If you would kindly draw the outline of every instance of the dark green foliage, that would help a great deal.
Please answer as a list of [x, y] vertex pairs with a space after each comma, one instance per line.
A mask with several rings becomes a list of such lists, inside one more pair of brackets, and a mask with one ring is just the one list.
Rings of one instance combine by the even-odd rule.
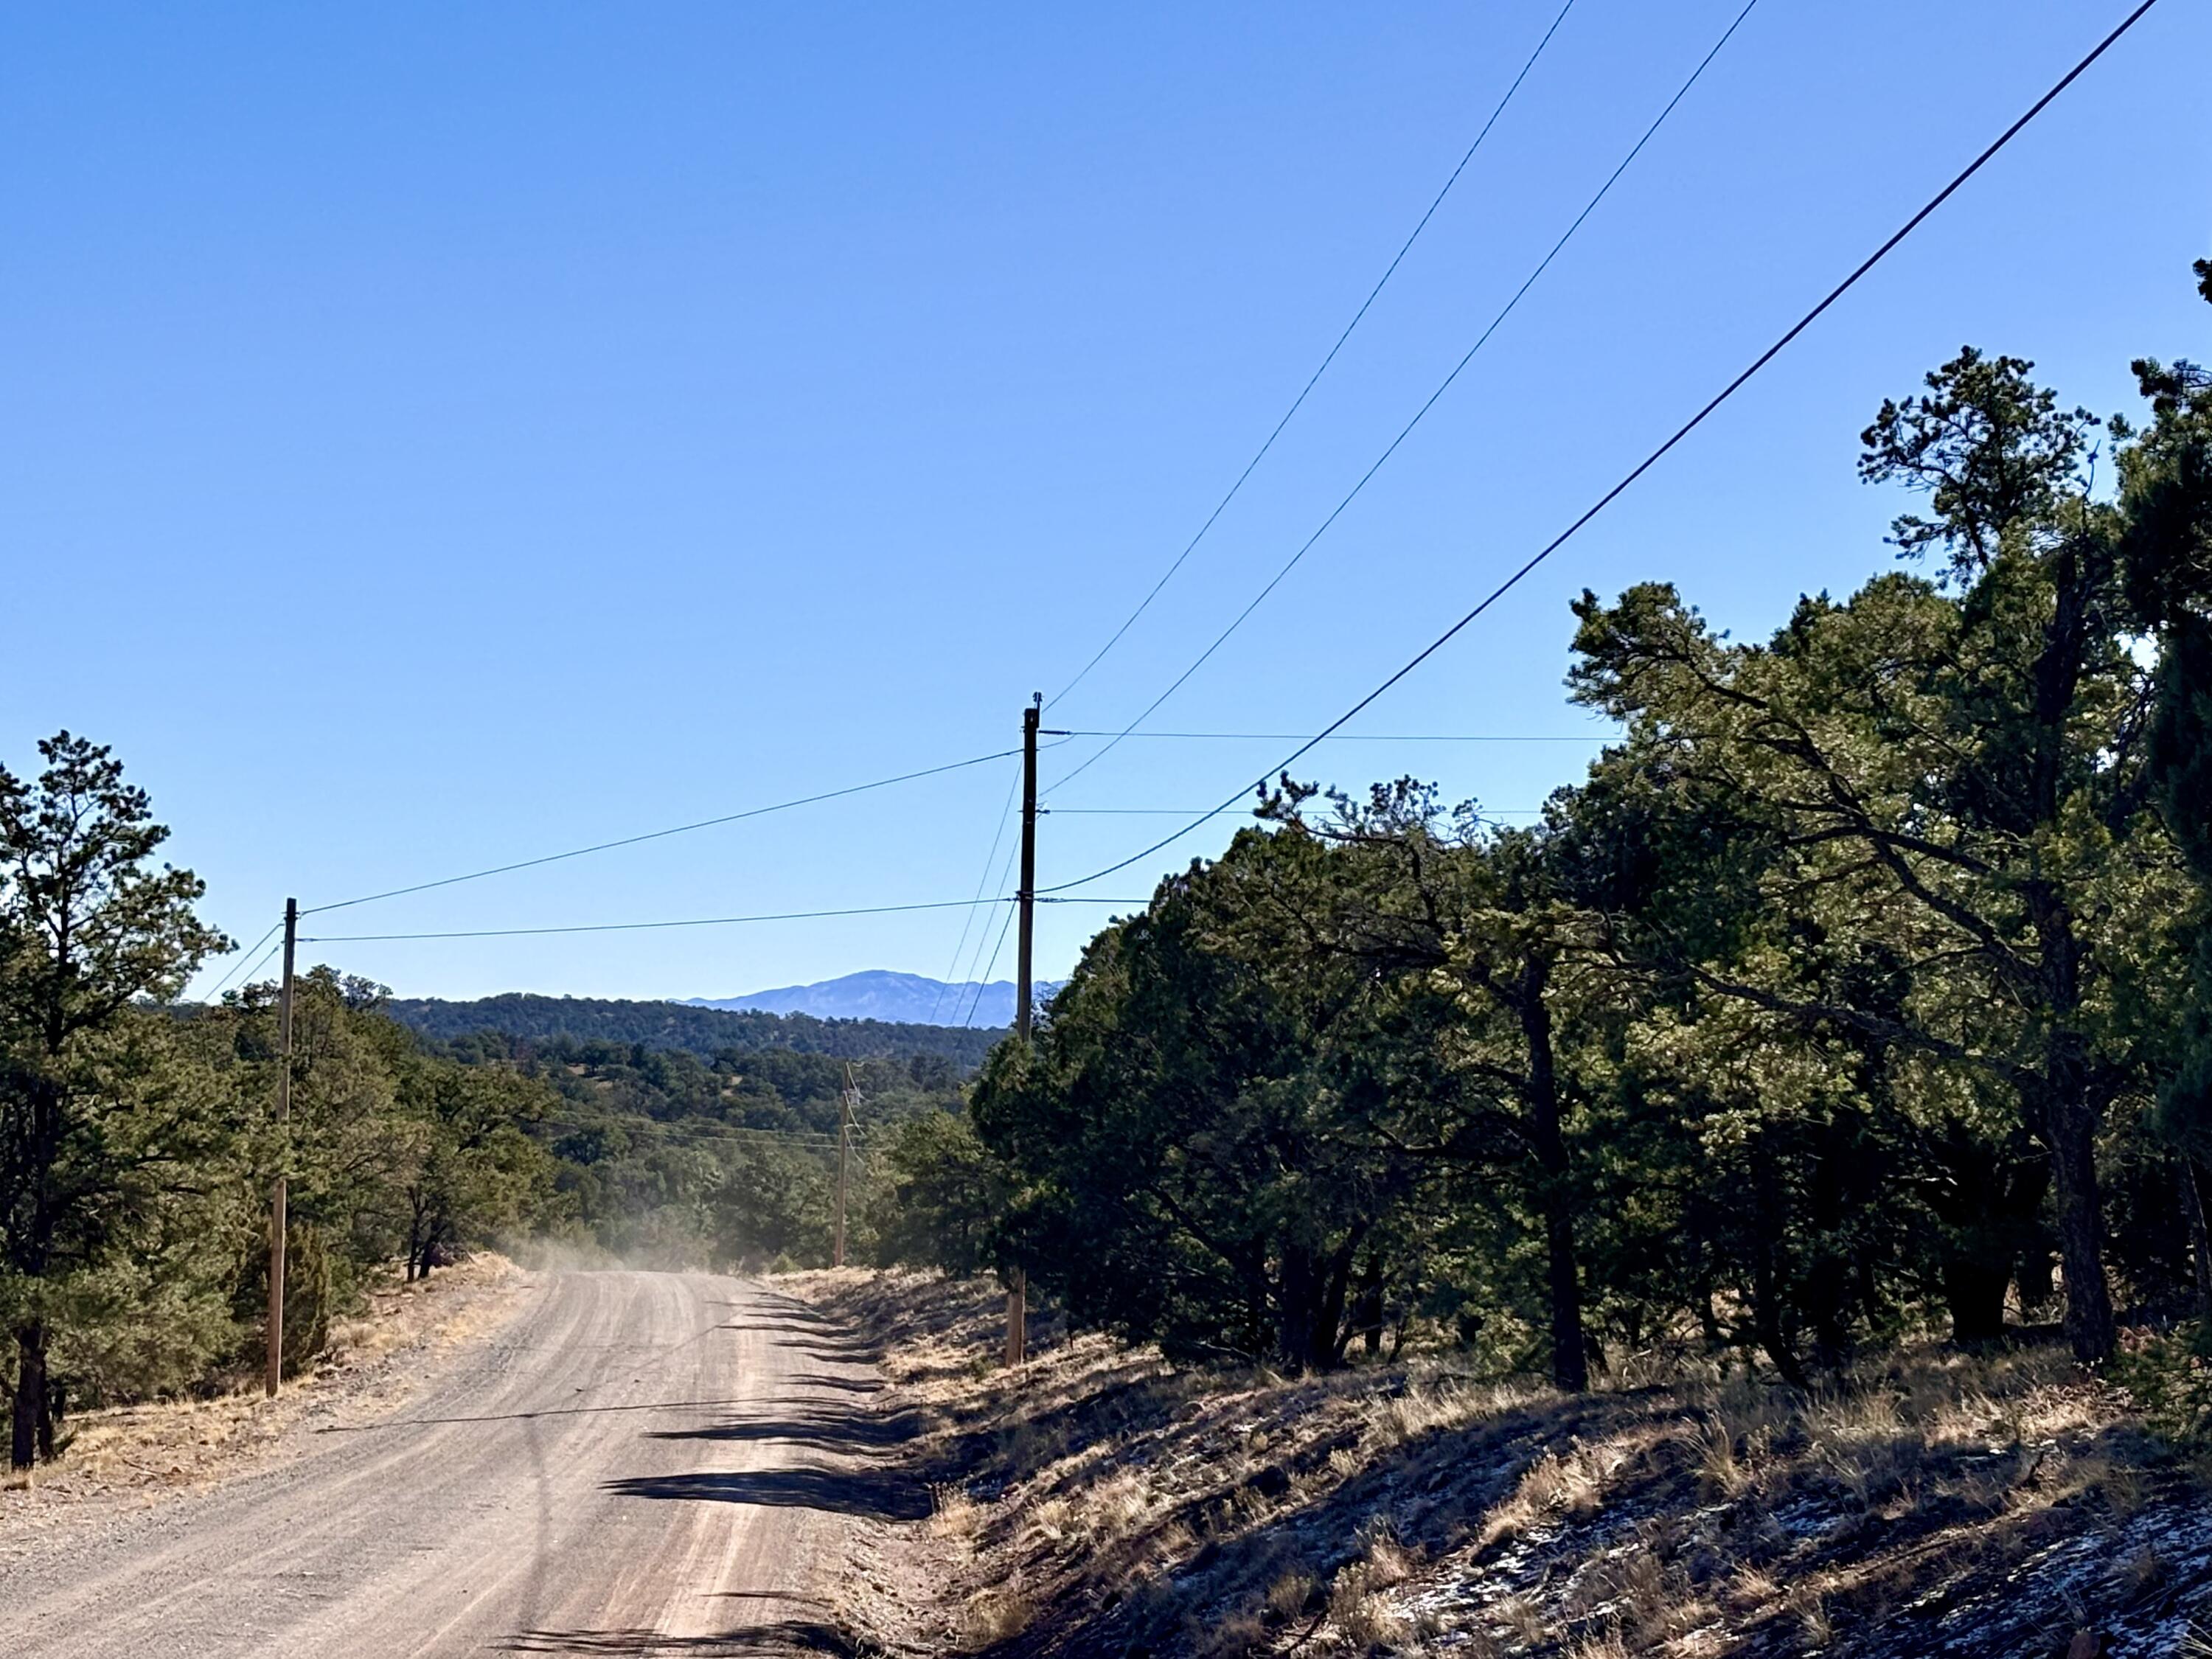
[[1298, 1366], [1334, 1364], [1376, 1304], [1382, 1263], [1401, 1293], [1422, 1254], [1403, 1229], [1429, 1166], [1396, 1145], [1420, 1112], [1420, 1070], [1389, 1036], [1404, 1011], [1360, 961], [1308, 950], [1306, 925], [1328, 902], [1326, 851], [1297, 829], [1273, 836], [1248, 830], [1223, 860], [1165, 884], [1148, 911], [1094, 939], [1032, 1048], [1002, 1045], [979, 1080], [973, 1107], [981, 1139], [1019, 1173], [1009, 1232], [1039, 1279], [1065, 1296], [1077, 1313], [1191, 1355], [1273, 1355]]
[[393, 1018], [434, 1040], [467, 1039], [487, 1033], [522, 1044], [542, 1042], [608, 1042], [711, 1055], [722, 1053], [785, 1050], [842, 1060], [927, 1054], [944, 1057], [963, 1071], [975, 1066], [1002, 1033], [993, 1030], [705, 1008], [662, 1002], [641, 1002], [510, 994], [468, 1002], [398, 998], [388, 1005]]
[[2139, 365], [2154, 425], [2112, 424], [2120, 490], [2098, 483], [2106, 425], [2033, 383], [2026, 362], [1966, 351], [1867, 428], [1863, 476], [1919, 491], [1929, 506], [1894, 522], [1901, 554], [1942, 558], [1936, 577], [1885, 574], [1845, 599], [1809, 596], [1769, 641], [1735, 644], [1660, 583], [1578, 605], [1575, 696], [1624, 723], [1626, 736], [1530, 830], [1498, 831], [1402, 782], [1314, 821], [1287, 781], [1264, 830], [1162, 887], [1148, 911], [1101, 934], [1031, 1045], [1003, 1044], [977, 1086], [975, 1119], [1012, 1197], [995, 1247], [1086, 1317], [1187, 1352], [1340, 1364], [1357, 1338], [1436, 1316], [1510, 1364], [1539, 1360], [1571, 1389], [1594, 1359], [1687, 1340], [1759, 1355], [1793, 1382], [1843, 1369], [1855, 1349], [1939, 1322], [1971, 1343], [2061, 1308], [2076, 1353], [2096, 1362], [2114, 1346], [2113, 1291], [2137, 1304], [2170, 1302], [2194, 1273], [2212, 1294], [2203, 1208], [2212, 1115], [2212, 382], [2194, 368]]
[[882, 1154], [886, 1167], [877, 1184], [870, 1225], [879, 1261], [939, 1267], [956, 1275], [976, 1273], [994, 1265], [999, 1234], [1012, 1196], [1006, 1168], [981, 1142], [965, 1110], [921, 1112], [897, 1126]]
[[50, 1336], [77, 1279], [108, 1279], [128, 1271], [136, 1229], [167, 1217], [191, 1197], [190, 1160], [223, 1156], [226, 1137], [189, 1075], [179, 1074], [169, 1033], [132, 1006], [141, 998], [171, 995], [207, 953], [225, 942], [192, 914], [202, 885], [191, 873], [152, 864], [167, 836], [109, 751], [64, 732], [39, 745], [46, 766], [33, 783], [0, 769], [0, 1306], [16, 1348], [10, 1457], [20, 1468], [52, 1443], [53, 1414], [48, 1376]]

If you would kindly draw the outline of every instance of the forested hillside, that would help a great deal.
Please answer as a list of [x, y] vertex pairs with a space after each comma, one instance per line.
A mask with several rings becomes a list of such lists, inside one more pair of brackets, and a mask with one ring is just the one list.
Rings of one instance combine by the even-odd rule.
[[509, 994], [470, 1001], [395, 998], [386, 1006], [394, 1018], [430, 1038], [447, 1039], [489, 1031], [526, 1041], [567, 1039], [684, 1049], [702, 1055], [775, 1048], [856, 1060], [890, 1054], [939, 1054], [965, 1067], [977, 1064], [1004, 1031], [859, 1019], [822, 1019], [810, 1015], [716, 1009], [667, 1002], [617, 1000]]

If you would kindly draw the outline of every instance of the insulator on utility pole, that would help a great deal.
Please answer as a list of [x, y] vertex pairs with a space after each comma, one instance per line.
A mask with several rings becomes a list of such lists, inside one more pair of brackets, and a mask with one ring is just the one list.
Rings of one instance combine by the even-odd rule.
[[289, 1123], [291, 1099], [295, 984], [295, 961], [298, 908], [296, 899], [288, 897], [284, 914], [282, 976], [279, 1005], [278, 1070], [276, 1108], [277, 1167], [272, 1187], [268, 1260], [268, 1312], [266, 1324], [265, 1392], [271, 1398], [278, 1393], [282, 1378], [286, 1270], [286, 1244], [289, 1150]]

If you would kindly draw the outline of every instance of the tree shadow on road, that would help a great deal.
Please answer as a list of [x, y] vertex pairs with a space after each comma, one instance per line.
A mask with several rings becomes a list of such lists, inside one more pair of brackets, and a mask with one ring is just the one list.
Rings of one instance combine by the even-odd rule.
[[715, 1331], [772, 1336], [778, 1346], [795, 1350], [814, 1359], [831, 1363], [876, 1364], [882, 1358], [883, 1344], [836, 1328], [801, 1326], [786, 1322], [732, 1322], [713, 1327]]
[[907, 1412], [887, 1417], [863, 1413], [839, 1406], [759, 1417], [731, 1417], [694, 1428], [651, 1431], [646, 1437], [657, 1440], [690, 1440], [719, 1442], [782, 1442], [827, 1451], [880, 1451], [905, 1444], [920, 1437], [925, 1428], [919, 1413]]
[[878, 1379], [858, 1378], [823, 1374], [808, 1373], [793, 1376], [783, 1380], [795, 1386], [833, 1389], [850, 1393], [874, 1393], [882, 1391], [889, 1385]]
[[881, 1650], [833, 1626], [816, 1620], [785, 1620], [710, 1635], [673, 1637], [641, 1627], [570, 1631], [534, 1630], [517, 1633], [501, 1644], [501, 1650], [518, 1653], [592, 1656], [827, 1654], [841, 1659], [864, 1659]]
[[888, 1521], [915, 1521], [931, 1515], [933, 1506], [927, 1488], [916, 1480], [890, 1474], [809, 1468], [740, 1472], [704, 1471], [669, 1475], [630, 1477], [605, 1483], [603, 1489], [621, 1497], [699, 1502], [723, 1502], [775, 1507], [799, 1507]]

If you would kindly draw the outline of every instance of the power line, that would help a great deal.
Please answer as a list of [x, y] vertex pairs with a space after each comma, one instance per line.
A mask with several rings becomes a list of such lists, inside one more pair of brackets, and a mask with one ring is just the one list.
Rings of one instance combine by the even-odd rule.
[[1342, 515], [1440, 400], [1583, 226], [1711, 64], [1759, 1], [1748, 1], [1577, 216], [1434, 391], [1312, 533], [1211, 643], [1152, 702], [1109, 742], [1055, 781], [1054, 788], [1084, 772], [1106, 755], [1179, 690], [1242, 626]]
[[[1716, 395], [1556, 536], [1459, 619], [1326, 727], [1260, 776], [1255, 785], [1241, 787], [1216, 812], [1236, 804], [1249, 787], [1262, 787], [1358, 715], [1463, 630], [1579, 532], [1706, 420], [1849, 291], [1978, 173], [2152, 9], [2158, 0], [2143, 0], [2070, 70], [1871, 253]], [[1200, 818], [1138, 853], [1079, 878], [1044, 890], [1059, 894], [1126, 868], [1167, 847], [1205, 821]]]
[[236, 959], [233, 967], [216, 985], [199, 1000], [204, 1003], [214, 1003], [240, 974], [240, 966], [252, 957], [252, 953], [269, 943], [283, 927], [281, 918], [261, 938], [236, 953]]
[[[1058, 808], [1039, 809], [1054, 815], [1182, 817], [1195, 813], [1207, 818], [1222, 815], [1236, 808], [1197, 809], [1185, 808]], [[1544, 808], [1522, 808], [1517, 809], [1483, 807], [1476, 809], [1474, 816], [1480, 817], [1533, 817], [1541, 815]]]
[[[253, 975], [260, 970], [277, 952], [283, 946], [280, 939], [270, 944], [268, 948], [253, 964], [239, 980], [241, 984], [250, 981]], [[204, 1001], [213, 1002], [230, 983], [229, 975]], [[270, 935], [264, 935], [264, 942], [269, 940]], [[279, 930], [272, 929], [272, 933]], [[281, 921], [277, 928], [282, 927]]]
[[790, 912], [647, 921], [488, 929], [434, 931], [349, 935], [301, 936], [299, 942], [313, 944], [423, 940], [597, 933], [623, 931], [644, 931], [918, 912], [1012, 902], [1010, 896], [1000, 896], [980, 900], [956, 900]]
[[[975, 896], [980, 900], [990, 884], [990, 875], [1021, 785], [1021, 770], [1018, 766], [1014, 772], [998, 823], [979, 878]], [[972, 907], [963, 917], [963, 926], [946, 970], [945, 983], [956, 981], [957, 965], [973, 926], [975, 912]], [[933, 1003], [930, 1019], [933, 1022], [941, 1005], [945, 986], [942, 984]]]
[[[983, 932], [978, 933], [966, 974], [955, 975], [955, 1011], [959, 1008], [960, 988], [973, 985], [969, 997], [969, 1009], [959, 1022], [963, 1027], [970, 1024], [988, 981], [979, 975], [979, 964], [983, 956], [985, 938], [988, 934], [988, 921]], [[994, 885], [996, 890], [1004, 891], [1019, 854], [1019, 842], [1018, 837], [1015, 843], [1009, 847]], [[995, 948], [992, 955], [994, 964], [996, 957]], [[1000, 939], [1003, 944], [1004, 927]], [[1017, 789], [1020, 781], [1018, 776]]]
[[961, 1023], [963, 1029], [972, 1029], [981, 997], [988, 986], [989, 973], [994, 969], [1015, 915], [1014, 908], [1010, 906], [990, 955], [988, 965], [976, 979], [968, 1010]]
[[[1613, 735], [1377, 734], [1330, 733], [1316, 741], [1395, 743], [1603, 744], [1615, 740]], [[1294, 732], [1115, 732], [1108, 729], [1066, 732], [1066, 738], [1110, 737], [1123, 740], [1301, 741], [1312, 734]]]
[[1370, 310], [1472, 160], [1572, 8], [1575, 0], [1567, 0], [1475, 137], [1376, 283], [1275, 426], [1189, 542], [1136, 607], [1074, 677], [1051, 700], [1054, 704], [1067, 696], [1127, 634], [1196, 549], [1267, 453]]
[[648, 1119], [617, 1120], [592, 1122], [563, 1119], [545, 1118], [530, 1121], [526, 1126], [565, 1133], [586, 1133], [613, 1131], [659, 1139], [676, 1145], [726, 1139], [755, 1139], [807, 1147], [811, 1150], [833, 1150], [838, 1138], [821, 1132], [775, 1130], [714, 1121], [705, 1125], [671, 1124]]
[[453, 885], [775, 813], [969, 768], [1006, 757], [1020, 751], [1006, 750], [785, 801], [534, 858], [303, 909], [301, 915], [313, 915]]

